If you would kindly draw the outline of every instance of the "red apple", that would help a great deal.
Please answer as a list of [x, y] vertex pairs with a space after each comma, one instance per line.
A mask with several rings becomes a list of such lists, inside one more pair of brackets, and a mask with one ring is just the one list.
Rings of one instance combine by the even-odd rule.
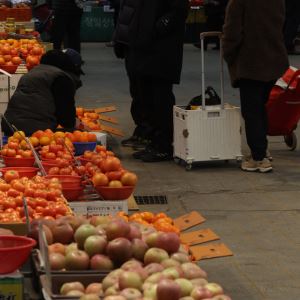
[[108, 288], [109, 288], [116, 285], [118, 286], [118, 283], [120, 274], [124, 272], [125, 271], [121, 269], [117, 269], [111, 272], [103, 279], [102, 283], [102, 287], [105, 292]]
[[141, 277], [138, 273], [130, 271], [124, 271], [119, 277], [119, 288], [122, 290], [128, 288], [132, 288], [136, 289], [141, 290], [143, 282]]
[[188, 255], [184, 253], [176, 252], [177, 253], [173, 253], [171, 256], [171, 259], [173, 259], [177, 261], [182, 264], [182, 263], [189, 262], [190, 262], [190, 260], [189, 255]]
[[105, 300], [126, 300], [126, 298], [120, 295], [115, 295], [117, 296], [109, 296], [105, 297]]
[[194, 288], [193, 284], [188, 280], [184, 278], [179, 278], [174, 281], [179, 285], [181, 290], [180, 297], [182, 297], [189, 296]]
[[159, 235], [163, 234], [160, 232], [153, 232], [149, 234], [145, 237], [145, 242], [146, 242], [149, 248], [156, 247], [157, 247], [157, 242]]
[[215, 283], [207, 283], [204, 287], [209, 290], [212, 294], [212, 296], [215, 296], [220, 295], [224, 293], [223, 289], [219, 284]]
[[147, 243], [140, 239], [133, 239], [132, 242], [132, 254], [134, 258], [138, 260], [143, 261], [144, 259], [145, 254], [148, 249]]
[[149, 248], [145, 254], [144, 258], [144, 262], [146, 265], [152, 263], [160, 263], [164, 260], [169, 258], [169, 257], [168, 253], [164, 250], [159, 248]]
[[96, 294], [100, 296], [104, 295], [103, 294], [102, 284], [100, 283], [92, 283], [90, 284], [86, 287], [85, 292], [87, 294]]
[[165, 268], [174, 267], [179, 267], [181, 265], [177, 260], [173, 259], [169, 258], [171, 259], [167, 259], [163, 261], [162, 261], [161, 265]]
[[231, 298], [229, 296], [225, 295], [219, 295], [215, 296], [211, 299], [214, 300], [231, 300]]
[[195, 287], [192, 291], [190, 295], [191, 295], [191, 298], [192, 296], [194, 300], [200, 300], [208, 298], [210, 299], [213, 295], [209, 290], [204, 287]]
[[90, 266], [92, 270], [97, 270], [108, 271], [113, 270], [114, 266], [113, 262], [110, 259], [110, 258], [104, 255], [100, 254], [93, 255], [90, 261]]
[[178, 235], [176, 233], [172, 232], [164, 232], [160, 234], [159, 235], [156, 242], [156, 247], [166, 250], [169, 253], [174, 253], [178, 251], [180, 246], [180, 239]]
[[110, 217], [108, 216], [92, 216], [90, 220], [90, 224], [96, 227], [96, 226], [104, 224], [108, 224], [110, 220]]
[[120, 294], [121, 296], [125, 297], [126, 300], [140, 300], [142, 298], [142, 294], [138, 289], [132, 288], [125, 288], [127, 289], [123, 289]]
[[208, 282], [206, 279], [202, 278], [194, 278], [196, 279], [191, 279], [190, 281], [193, 285], [195, 287], [199, 286], [201, 287], [205, 286]]
[[180, 286], [174, 281], [172, 280], [166, 279], [164, 279], [160, 281], [157, 286], [157, 300], [179, 300], [181, 292]]
[[141, 239], [142, 237], [141, 231], [140, 231], [139, 227], [134, 224], [130, 224], [130, 231], [127, 238], [130, 240], [137, 239]]
[[51, 270], [61, 270], [65, 268], [65, 256], [60, 253], [49, 253], [49, 261]]
[[86, 293], [86, 294], [81, 296], [79, 300], [100, 300], [100, 298], [98, 294], [94, 293]]
[[201, 278], [205, 278], [207, 277], [207, 273], [203, 270], [196, 264], [191, 262], [187, 262], [182, 264], [181, 267], [184, 273], [184, 275], [183, 277], [187, 279]]
[[157, 263], [151, 263], [147, 265], [144, 269], [148, 272], [149, 276], [155, 273], [161, 272], [165, 269], [164, 268], [161, 264]]
[[63, 222], [58, 224], [52, 228], [52, 231], [54, 242], [58, 242], [64, 244], [68, 244], [72, 242], [74, 233], [73, 228], [68, 224]]
[[84, 251], [76, 250], [72, 250], [74, 251], [70, 251], [66, 256], [66, 269], [69, 270], [87, 270], [89, 267], [89, 257]]
[[132, 247], [130, 241], [125, 238], [121, 237], [120, 237], [109, 242], [106, 250], [109, 257], [115, 262], [120, 265], [125, 262], [132, 258]]
[[94, 226], [90, 224], [83, 224], [77, 229], [75, 233], [74, 238], [78, 245], [79, 250], [80, 249], [83, 249], [85, 240], [90, 236], [95, 235], [96, 235], [96, 230]]
[[164, 269], [162, 272], [162, 273], [165, 277], [169, 279], [174, 279], [172, 280], [179, 278], [183, 276], [183, 272], [180, 267], [171, 267]]
[[130, 227], [128, 223], [121, 219], [112, 219], [107, 225], [105, 229], [107, 236], [108, 240], [110, 241], [120, 237], [126, 237], [129, 235], [130, 231]]
[[69, 291], [76, 290], [83, 292], [85, 291], [85, 289], [82, 283], [80, 282], [68, 282], [70, 283], [65, 283], [61, 286], [60, 293], [62, 295], [66, 295]]
[[87, 238], [84, 243], [84, 249], [87, 254], [91, 257], [96, 254], [100, 254], [104, 253], [107, 245], [107, 243], [106, 239], [101, 236], [96, 235], [92, 235]]

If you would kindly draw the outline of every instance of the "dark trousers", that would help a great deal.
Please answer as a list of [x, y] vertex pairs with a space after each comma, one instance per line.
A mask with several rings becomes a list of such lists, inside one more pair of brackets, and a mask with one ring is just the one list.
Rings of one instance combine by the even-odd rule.
[[129, 76], [130, 86], [130, 92], [132, 97], [131, 110], [131, 114], [136, 126], [134, 134], [151, 140], [153, 146], [162, 152], [172, 152], [173, 134], [173, 107], [175, 104], [175, 97], [172, 90], [173, 86], [171, 82], [157, 78], [136, 76]]
[[298, 28], [300, 24], [300, 1], [298, 0], [286, 0], [286, 17], [284, 29], [284, 37], [285, 43], [287, 50], [288, 50], [292, 51], [294, 47], [294, 40], [297, 34]]
[[75, 50], [80, 53], [81, 48], [80, 45], [80, 28], [82, 12], [70, 15], [66, 15], [54, 14], [54, 17], [52, 27], [52, 34], [51, 36], [53, 44], [54, 49], [62, 49], [62, 44], [64, 41], [64, 48], [71, 48]]
[[268, 124], [267, 115], [265, 105], [268, 100], [269, 96], [271, 90], [274, 85], [275, 81], [269, 82], [264, 82], [245, 79], [240, 80], [240, 90], [241, 110], [245, 123], [245, 129], [246, 133], [247, 143], [251, 151], [252, 156], [254, 160], [262, 160], [266, 156], [266, 152], [268, 144], [267, 138]]

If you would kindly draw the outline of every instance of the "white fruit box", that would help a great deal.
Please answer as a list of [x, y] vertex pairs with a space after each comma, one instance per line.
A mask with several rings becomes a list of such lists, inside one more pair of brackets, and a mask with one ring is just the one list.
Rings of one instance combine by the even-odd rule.
[[96, 132], [92, 131], [91, 133], [95, 134], [97, 139], [97, 143], [99, 143], [104, 146], [108, 145], [107, 144], [107, 134], [103, 132]]
[[4, 113], [7, 107], [7, 102], [8, 104], [9, 100], [14, 93], [17, 87], [19, 81], [23, 74], [10, 74], [1, 69], [0, 70], [0, 113]]
[[104, 200], [106, 201], [91, 201], [73, 202], [69, 202], [69, 205], [73, 211], [76, 215], [82, 215], [90, 217], [91, 216], [97, 216], [114, 215], [121, 211], [125, 212], [127, 215], [128, 211], [128, 204], [127, 200], [109, 201]]

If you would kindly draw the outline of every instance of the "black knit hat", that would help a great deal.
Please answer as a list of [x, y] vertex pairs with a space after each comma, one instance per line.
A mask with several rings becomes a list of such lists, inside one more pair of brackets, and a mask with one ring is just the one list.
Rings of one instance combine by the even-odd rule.
[[73, 73], [77, 75], [83, 74], [82, 69], [81, 71], [81, 66], [76, 65], [68, 54], [60, 50], [50, 50], [45, 53], [42, 57], [40, 63], [42, 64], [51, 65], [59, 68], [65, 71]]

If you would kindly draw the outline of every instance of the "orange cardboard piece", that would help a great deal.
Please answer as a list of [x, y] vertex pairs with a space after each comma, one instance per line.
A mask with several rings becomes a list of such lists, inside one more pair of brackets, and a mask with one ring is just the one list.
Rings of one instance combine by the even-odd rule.
[[204, 229], [191, 232], [183, 233], [180, 234], [180, 238], [182, 243], [189, 245], [189, 246], [216, 240], [218, 240], [220, 239], [212, 230], [208, 228], [209, 229]]
[[225, 244], [221, 243], [210, 243], [212, 244], [202, 245], [192, 246], [190, 247], [190, 251], [195, 260], [198, 261], [204, 259], [208, 259], [220, 257], [232, 256], [233, 254], [232, 252]]
[[95, 112], [98, 113], [102, 113], [116, 111], [116, 107], [114, 106], [109, 106], [107, 107], [103, 107], [94, 109]]
[[180, 229], [180, 231], [182, 231], [197, 225], [202, 223], [205, 222], [205, 218], [197, 212], [196, 211], [192, 211], [191, 213], [181, 216], [174, 220], [174, 225]]
[[105, 131], [115, 135], [123, 137], [124, 135], [124, 134], [121, 130], [108, 126], [101, 124], [101, 131]]
[[107, 116], [105, 115], [99, 114], [99, 118], [100, 120], [115, 124], [118, 124], [118, 120], [116, 118]]

